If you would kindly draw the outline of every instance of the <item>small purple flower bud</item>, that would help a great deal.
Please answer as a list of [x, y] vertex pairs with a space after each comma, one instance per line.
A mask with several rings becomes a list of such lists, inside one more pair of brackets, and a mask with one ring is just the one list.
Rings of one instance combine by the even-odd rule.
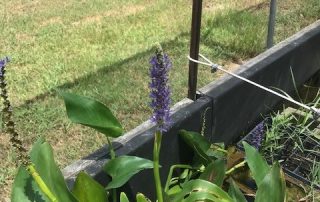
[[255, 147], [257, 149], [259, 149], [261, 146], [264, 136], [265, 133], [264, 122], [262, 122], [258, 124], [251, 133], [250, 135], [252, 139], [251, 140], [251, 145]]
[[151, 118], [151, 121], [157, 124], [159, 131], [164, 132], [166, 131], [170, 123], [170, 105], [171, 101], [170, 96], [171, 92], [168, 83], [168, 73], [172, 65], [172, 64], [167, 54], [164, 54], [162, 49], [159, 44], [156, 51], [156, 55], [151, 58], [150, 63], [151, 64], [150, 71], [151, 82], [149, 82], [151, 103], [150, 104], [153, 110], [153, 114]]
[[10, 62], [10, 61], [9, 57], [4, 57], [6, 58], [0, 59], [0, 76], [3, 76], [3, 72], [5, 71], [5, 67], [8, 62]]

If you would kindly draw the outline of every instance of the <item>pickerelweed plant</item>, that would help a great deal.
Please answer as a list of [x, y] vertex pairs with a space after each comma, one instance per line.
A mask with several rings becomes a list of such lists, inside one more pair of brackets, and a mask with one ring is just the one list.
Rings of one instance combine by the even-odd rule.
[[37, 171], [37, 167], [32, 163], [27, 153], [27, 151], [23, 145], [15, 128], [15, 124], [13, 120], [12, 106], [8, 98], [7, 90], [7, 86], [5, 78], [6, 68], [6, 64], [10, 61], [8, 57], [4, 57], [6, 58], [0, 59], [0, 81], [1, 97], [3, 100], [2, 121], [6, 133], [10, 134], [10, 141], [13, 147], [16, 151], [18, 155], [18, 161], [21, 165], [20, 170], [27, 172], [31, 176], [38, 187], [45, 195], [47, 197], [52, 201], [56, 201], [56, 197], [52, 193]]
[[[234, 180], [234, 174], [245, 166], [249, 167], [253, 178], [258, 187], [255, 197], [257, 202], [283, 202], [285, 198], [285, 181], [279, 163], [275, 163], [271, 168], [255, 148], [246, 143], [244, 145], [246, 157], [243, 161], [231, 166], [227, 163], [232, 154], [224, 148], [223, 144], [212, 143], [199, 133], [181, 130], [179, 134], [182, 138], [194, 151], [194, 162], [189, 165], [172, 165], [169, 172], [165, 187], [161, 186], [161, 178], [159, 170], [161, 169], [159, 156], [162, 138], [170, 128], [170, 91], [168, 83], [168, 72], [171, 67], [170, 59], [162, 50], [158, 45], [155, 56], [150, 59], [150, 74], [151, 78], [150, 87], [151, 106], [153, 110], [152, 120], [155, 124], [156, 131], [154, 135], [153, 161], [135, 156], [118, 156], [111, 143], [111, 138], [116, 138], [123, 135], [123, 128], [108, 107], [94, 99], [65, 92], [59, 93], [64, 100], [68, 117], [72, 122], [93, 128], [106, 136], [108, 143], [110, 159], [103, 167], [103, 171], [107, 173], [111, 178], [110, 182], [104, 187], [84, 171], [80, 171], [71, 190], [67, 187], [62, 174], [54, 160], [51, 146], [42, 137], [35, 143], [29, 155], [27, 155], [26, 150], [18, 150], [18, 153], [24, 155], [26, 160], [26, 165], [35, 165], [38, 174], [34, 178], [34, 173], [20, 167], [14, 182], [11, 198], [13, 202], [45, 201], [70, 202], [106, 202], [111, 201], [130, 202], [125, 193], [118, 194], [117, 190], [130, 180], [132, 176], [145, 169], [153, 169], [155, 185], [156, 198], [158, 202], [189, 202], [198, 201], [221, 202], [242, 202], [246, 201], [245, 197]], [[136, 196], [136, 202], [147, 202], [151, 200], [139, 192]], [[42, 184], [36, 183], [38, 179], [43, 179], [43, 185], [47, 185], [47, 189], [43, 189]], [[174, 175], [177, 170], [182, 171], [180, 176]], [[49, 192], [55, 197], [50, 197]]]

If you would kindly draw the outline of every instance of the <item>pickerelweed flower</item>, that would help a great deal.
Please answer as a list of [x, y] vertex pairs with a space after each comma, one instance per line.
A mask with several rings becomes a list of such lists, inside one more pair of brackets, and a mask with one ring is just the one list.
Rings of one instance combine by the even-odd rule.
[[262, 122], [258, 124], [251, 133], [250, 135], [251, 139], [251, 145], [255, 147], [257, 149], [259, 149], [261, 146], [264, 136], [265, 133], [264, 122]]
[[151, 58], [150, 63], [151, 64], [150, 71], [151, 82], [150, 82], [149, 86], [151, 90], [150, 94], [151, 102], [151, 106], [153, 110], [153, 114], [151, 118], [152, 122], [156, 123], [159, 131], [164, 132], [166, 131], [170, 123], [170, 102], [171, 104], [170, 94], [171, 94], [168, 82], [168, 73], [172, 65], [172, 64], [167, 54], [164, 54], [162, 49], [159, 44], [156, 51], [156, 55]]
[[1, 97], [3, 100], [2, 120], [4, 123], [5, 130], [11, 137], [10, 136], [10, 141], [12, 145], [17, 151], [18, 155], [18, 160], [25, 166], [31, 163], [28, 156], [27, 151], [23, 146], [18, 134], [15, 129], [15, 124], [12, 118], [12, 108], [10, 102], [8, 98], [5, 78], [5, 74], [6, 70], [5, 67], [8, 62], [11, 60], [7, 57], [3, 58], [5, 59], [0, 59], [0, 81]]

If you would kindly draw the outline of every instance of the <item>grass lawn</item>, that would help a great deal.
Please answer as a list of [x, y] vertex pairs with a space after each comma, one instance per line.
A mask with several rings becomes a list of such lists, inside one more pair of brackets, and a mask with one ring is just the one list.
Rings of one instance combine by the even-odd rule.
[[[173, 68], [170, 76], [174, 103], [187, 95], [188, 63], [186, 56], [189, 50], [191, 11], [192, 0], [122, 0], [110, 1], [98, 0], [94, 1], [58, 0], [54, 1], [38, 0], [12, 0], [0, 2], [0, 56], [10, 55], [13, 61], [8, 65], [7, 74], [10, 98], [13, 105], [19, 133], [28, 147], [40, 136], [45, 136], [54, 148], [57, 161], [62, 167], [81, 157], [86, 155], [106, 143], [106, 138], [92, 130], [72, 124], [67, 120], [63, 102], [56, 94], [56, 90], [68, 91], [97, 98], [111, 108], [126, 130], [130, 130], [150, 117], [148, 90], [148, 62], [153, 52], [152, 48], [155, 42], [160, 42], [173, 61]], [[208, 55], [217, 62], [228, 66], [233, 63], [239, 63], [260, 53], [265, 49], [266, 31], [268, 16], [268, 1], [258, 0], [206, 0], [203, 6], [201, 52]], [[275, 41], [279, 42], [320, 18], [320, 0], [279, 0]], [[7, 134], [0, 134], [0, 192], [8, 196], [15, 171], [15, 155], [9, 146]], [[199, 67], [199, 87], [214, 80], [215, 76], [207, 73], [211, 70]]]

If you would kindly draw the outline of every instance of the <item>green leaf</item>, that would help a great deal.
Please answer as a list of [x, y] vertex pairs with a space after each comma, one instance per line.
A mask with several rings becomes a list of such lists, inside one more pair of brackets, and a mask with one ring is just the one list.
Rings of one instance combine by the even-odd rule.
[[[49, 189], [57, 199], [58, 201], [69, 202], [73, 202], [77, 201], [77, 200], [68, 189], [64, 180], [64, 178], [59, 168], [54, 161], [52, 149], [50, 145], [41, 137], [34, 145], [30, 154], [31, 161], [33, 162], [38, 173], [41, 177]], [[11, 202], [24, 202], [35, 201], [39, 202], [44, 201], [49, 201], [40, 190], [37, 185], [29, 174], [24, 167], [20, 167], [17, 175], [15, 179], [12, 191]]]
[[177, 194], [178, 193], [182, 190], [181, 187], [181, 185], [179, 184], [177, 185], [175, 185], [170, 188], [167, 192], [166, 194], [168, 195], [168, 196]]
[[285, 201], [286, 187], [284, 175], [282, 171], [278, 162], [273, 165], [273, 166], [268, 173], [264, 178], [259, 187], [257, 191], [256, 196], [255, 202], [271, 202], [269, 201], [276, 202], [283, 202]]
[[201, 160], [205, 165], [209, 164], [212, 160], [211, 159], [206, 153], [210, 148], [211, 143], [207, 140], [201, 135], [199, 133], [187, 131], [186, 130], [182, 130], [178, 132], [180, 133], [179, 134], [186, 143], [193, 149], [195, 153]]
[[150, 201], [147, 197], [140, 193], [139, 192], [136, 196], [136, 202], [150, 202]]
[[266, 161], [259, 153], [256, 149], [247, 143], [245, 142], [243, 142], [244, 147], [246, 156], [246, 160], [247, 162], [253, 177], [259, 189], [259, 186], [265, 176], [269, 171], [270, 169]]
[[18, 174], [16, 175], [12, 189], [11, 196], [11, 201], [14, 202], [29, 202], [33, 201], [40, 202], [50, 202], [50, 200], [46, 197], [44, 195], [33, 180], [33, 179], [29, 174], [24, 167], [21, 166], [18, 171]]
[[205, 168], [204, 172], [200, 175], [200, 179], [206, 180], [215, 184], [218, 186], [222, 186], [224, 180], [226, 167], [225, 162], [223, 159], [219, 159], [211, 163]]
[[80, 202], [108, 202], [108, 199], [107, 194], [103, 186], [102, 186], [93, 179], [87, 174], [84, 172], [80, 172], [77, 176], [72, 192], [77, 198]]
[[121, 156], [116, 158], [109, 161], [104, 167], [104, 171], [109, 174], [112, 178], [112, 181], [108, 184], [107, 189], [117, 188], [122, 186], [123, 185], [134, 175], [142, 170], [146, 169], [150, 169], [153, 168], [153, 161], [151, 161], [147, 159], [142, 158], [133, 156]]
[[120, 197], [120, 202], [129, 202], [129, 200], [124, 192], [121, 192]]
[[226, 202], [230, 202], [234, 201], [230, 197], [226, 192], [216, 185], [210, 182], [204, 180], [198, 179], [194, 180], [192, 180], [188, 182], [184, 185], [182, 190], [180, 193], [173, 197], [172, 202], [184, 202], [205, 201], [203, 200], [209, 201]]
[[247, 202], [246, 198], [245, 197], [236, 184], [232, 179], [231, 181], [228, 193], [229, 193], [229, 194], [234, 201], [235, 202]]
[[[214, 143], [210, 145], [210, 149], [208, 150], [207, 150], [206, 154], [210, 157], [214, 157], [216, 159], [222, 159], [227, 157], [227, 150], [226, 152], [225, 149], [224, 150], [225, 146], [224, 143]], [[225, 152], [220, 151], [223, 150], [225, 151]]]
[[69, 118], [72, 122], [81, 124], [93, 128], [109, 137], [118, 137], [123, 134], [123, 130], [121, 125], [111, 112], [108, 107], [101, 103], [91, 98], [86, 97], [64, 92], [60, 92], [60, 94], [63, 98], [65, 103], [67, 114]]

